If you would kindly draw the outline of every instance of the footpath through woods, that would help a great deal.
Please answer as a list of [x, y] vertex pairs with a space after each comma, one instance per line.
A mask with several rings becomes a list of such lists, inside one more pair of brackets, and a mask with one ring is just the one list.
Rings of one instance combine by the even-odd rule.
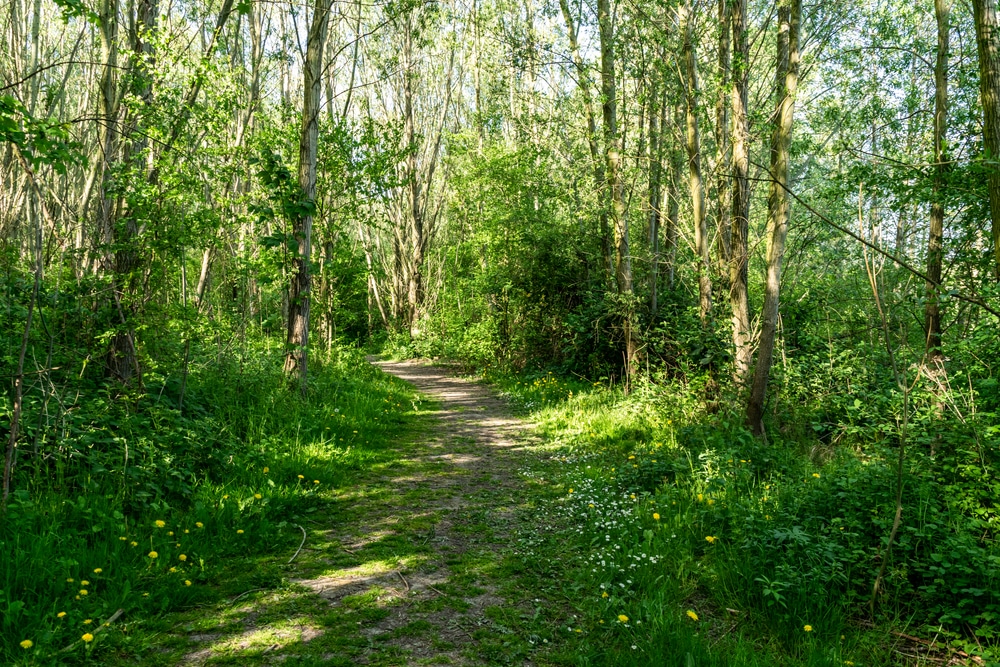
[[431, 402], [413, 406], [419, 412], [411, 436], [393, 446], [398, 449], [392, 462], [374, 470], [364, 483], [337, 491], [333, 511], [310, 516], [304, 546], [292, 566], [282, 566], [284, 585], [274, 590], [256, 591], [219, 609], [217, 614], [192, 613], [169, 631], [176, 643], [165, 664], [420, 665], [540, 664], [571, 656], [566, 627], [573, 624], [572, 611], [546, 596], [559, 585], [543, 572], [525, 570], [510, 554], [545, 540], [533, 499], [545, 494], [527, 487], [539, 483], [518, 472], [538, 461], [539, 441], [531, 436], [531, 429], [484, 385], [458, 377], [448, 369], [416, 362], [375, 362], [386, 372], [412, 384]]

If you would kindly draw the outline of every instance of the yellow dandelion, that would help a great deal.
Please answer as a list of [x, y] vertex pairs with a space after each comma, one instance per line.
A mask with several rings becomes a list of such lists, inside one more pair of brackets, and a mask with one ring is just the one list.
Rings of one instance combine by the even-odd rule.
[[659, 521], [661, 517], [660, 516], [658, 513], [653, 513], [653, 519], [657, 521]]
[[604, 591], [601, 596], [603, 600], [609, 597], [609, 594], [606, 592], [608, 591]]
[[170, 573], [174, 573], [178, 571], [177, 570], [176, 567], [170, 567], [169, 570]]
[[568, 491], [569, 494], [571, 494], [575, 491], [574, 490], [573, 488], [569, 488]]
[[103, 569], [99, 567], [97, 568], [96, 568], [92, 571], [96, 574], [99, 574], [103, 572]]
[[816, 478], [820, 478], [820, 474], [818, 473], [814, 473], [813, 472], [812, 477]]
[[708, 543], [713, 543], [715, 542], [717, 538], [714, 536], [713, 536], [710, 535], [705, 537], [706, 541], [710, 542]]
[[593, 503], [589, 503], [588, 506], [590, 508], [595, 508], [595, 505]]
[[254, 498], [259, 500], [262, 499], [262, 494], [258, 493], [254, 493]]
[[68, 583], [73, 583], [74, 581], [74, 579], [72, 578], [67, 578], [66, 581]]
[[81, 639], [86, 643], [93, 641], [94, 637], [91, 633], [86, 633], [82, 635]]
[[618, 617], [619, 622], [623, 623], [627, 623], [629, 621], [629, 617], [627, 615], [621, 614]]
[[88, 594], [88, 590], [86, 589], [80, 589], [79, 592], [79, 596], [87, 596]]
[[698, 621], [699, 619], [698, 615], [692, 610], [686, 610], [686, 615], [690, 618], [695, 621]]
[[174, 531], [169, 531], [168, 534], [168, 536], [174, 536]]
[[301, 474], [300, 474], [296, 476], [299, 477], [297, 478], [301, 480], [305, 479], [305, 476]]
[[636, 494], [631, 494], [630, 497], [633, 500], [637, 499], [636, 498]]
[[190, 533], [189, 529], [185, 529], [184, 532], [184, 534], [188, 534]]
[[229, 498], [229, 494], [224, 494], [222, 497], [224, 500]]
[[184, 585], [187, 586], [191, 586], [192, 584], [193, 583], [189, 580], [185, 580]]
[[66, 612], [64, 611], [60, 611], [62, 612], [57, 613], [57, 618], [63, 618], [66, 616]]
[[124, 536], [120, 536], [120, 541], [127, 541], [127, 537]]
[[154, 523], [156, 527], [161, 528], [165, 527], [165, 521], [161, 520], [156, 520]]
[[243, 529], [239, 529], [235, 532], [237, 532], [237, 534], [243, 534], [244, 532], [244, 530]]
[[318, 484], [321, 482], [318, 480], [313, 480], [314, 482], [314, 484]]
[[263, 469], [263, 473], [266, 474], [270, 473], [269, 472], [269, 467], [265, 466]]
[[634, 460], [635, 458], [635, 456], [634, 455], [630, 455], [628, 458], [628, 460]]
[[26, 639], [20, 642], [20, 646], [24, 649], [30, 649], [33, 645], [33, 641], [29, 639]]
[[698, 495], [697, 493], [697, 500], [698, 502], [702, 502], [703, 500], [703, 494], [699, 493]]
[[811, 625], [807, 624], [805, 625], [804, 626], [804, 631], [807, 632], [812, 632], [813, 629]]
[[84, 625], [88, 625], [92, 623], [92, 619], [85, 619], [83, 622]]
[[81, 586], [87, 586], [91, 583], [87, 580], [83, 580], [80, 582]]
[[201, 522], [196, 522], [196, 527], [200, 529], [201, 528], [203, 528], [203, 523]]
[[180, 561], [185, 561], [187, 560], [187, 556], [184, 554], [180, 554], [178, 557]]
[[130, 544], [130, 546], [134, 547], [138, 546], [138, 542], [134, 541], [131, 541]]
[[149, 558], [154, 559], [158, 558], [158, 553], [155, 551], [151, 551], [147, 554]]

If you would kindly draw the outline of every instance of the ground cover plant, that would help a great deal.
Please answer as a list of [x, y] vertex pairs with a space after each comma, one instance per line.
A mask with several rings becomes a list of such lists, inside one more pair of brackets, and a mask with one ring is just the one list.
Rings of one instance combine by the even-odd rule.
[[576, 544], [571, 570], [589, 640], [581, 651], [581, 664], [751, 665], [755, 664], [862, 665], [907, 664], [921, 653], [899, 645], [902, 634], [934, 640], [940, 656], [978, 656], [978, 664], [998, 664], [996, 606], [1000, 603], [1000, 549], [983, 514], [969, 511], [980, 489], [942, 473], [940, 463], [916, 452], [905, 462], [904, 523], [892, 547], [871, 617], [869, 605], [893, 521], [896, 450], [877, 443], [832, 454], [803, 455], [790, 443], [764, 445], [723, 415], [706, 415], [698, 409], [700, 402], [678, 385], [673, 393], [645, 386], [628, 395], [605, 386], [559, 379], [551, 374], [519, 375], [493, 374], [493, 380], [561, 449], [556, 458], [563, 470], [544, 473], [559, 484], [561, 494], [550, 506], [572, 528], [564, 534]]
[[186, 413], [158, 402], [157, 390], [130, 399], [127, 405], [110, 401], [102, 412], [84, 404], [79, 411], [87, 417], [66, 426], [56, 446], [43, 445], [44, 456], [32, 457], [15, 477], [0, 536], [0, 598], [3, 606], [0, 660], [5, 664], [75, 663], [86, 658], [105, 663], [114, 652], [134, 653], [151, 641], [140, 630], [165, 612], [204, 605], [247, 588], [273, 587], [283, 576], [266, 557], [278, 553], [289, 557], [301, 540], [300, 525], [333, 502], [329, 490], [352, 484], [359, 474], [386, 461], [386, 445], [402, 431], [402, 411], [413, 409], [413, 392], [370, 367], [357, 350], [337, 349], [315, 368], [308, 401], [288, 392], [276, 372], [277, 362], [262, 349], [239, 364], [219, 366], [191, 378]]

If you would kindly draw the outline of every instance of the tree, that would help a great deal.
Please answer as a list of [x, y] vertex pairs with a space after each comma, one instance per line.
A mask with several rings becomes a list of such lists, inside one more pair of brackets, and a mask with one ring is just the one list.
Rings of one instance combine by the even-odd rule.
[[306, 394], [307, 385], [311, 276], [310, 269], [313, 218], [315, 208], [317, 151], [323, 64], [332, 0], [316, 0], [307, 39], [307, 51], [304, 66], [303, 101], [299, 147], [298, 183], [302, 194], [302, 200], [293, 221], [293, 235], [297, 244], [297, 251], [293, 260], [293, 273], [290, 284], [284, 371], [289, 375], [297, 374], [301, 393]]
[[778, 32], [776, 74], [776, 100], [775, 121], [771, 139], [771, 182], [768, 203], [768, 223], [767, 268], [761, 332], [754, 375], [746, 411], [746, 421], [756, 436], [764, 433], [762, 419], [777, 329], [781, 278], [781, 270], [790, 211], [790, 198], [788, 194], [790, 149], [794, 105], [797, 91], [800, 59], [799, 46], [799, 32], [801, 12], [801, 0], [780, 0], [778, 8]]
[[996, 165], [1000, 157], [1000, 18], [998, 18], [996, 0], [973, 0], [973, 14], [979, 59], [981, 101], [983, 113], [983, 138], [988, 160], [992, 163], [988, 167], [988, 186], [992, 227], [994, 266], [994, 279], [1000, 283], [1000, 168]]
[[927, 357], [940, 361], [943, 355], [941, 348], [941, 320], [939, 296], [939, 288], [942, 276], [943, 250], [944, 208], [942, 201], [947, 169], [946, 147], [948, 118], [948, 69], [950, 26], [949, 22], [950, 0], [935, 0], [935, 13], [937, 29], [937, 54], [934, 71], [935, 87], [935, 103], [933, 127], [933, 153], [934, 157], [933, 198], [931, 204], [927, 256], [927, 293], [925, 307], [925, 331]]

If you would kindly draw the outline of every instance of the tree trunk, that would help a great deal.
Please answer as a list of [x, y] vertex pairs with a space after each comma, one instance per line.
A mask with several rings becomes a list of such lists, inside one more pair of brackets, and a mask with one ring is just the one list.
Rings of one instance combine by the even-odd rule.
[[648, 227], [648, 242], [650, 254], [649, 289], [649, 304], [650, 316], [655, 318], [658, 308], [658, 280], [660, 256], [661, 185], [662, 165], [661, 137], [662, 127], [665, 117], [666, 100], [665, 93], [654, 89], [651, 93], [651, 103], [649, 115], [649, 150]]
[[320, 104], [322, 89], [322, 65], [332, 0], [316, 0], [307, 40], [307, 51], [304, 65], [303, 106], [300, 138], [298, 180], [304, 200], [308, 203], [294, 220], [293, 230], [298, 246], [293, 263], [293, 272], [289, 293], [289, 309], [284, 370], [287, 375], [298, 374], [300, 391], [305, 394], [307, 387], [307, 376], [311, 278], [309, 266], [311, 252], [312, 228], [315, 196]]
[[775, 120], [771, 144], [771, 184], [768, 203], [767, 273], [760, 340], [755, 371], [746, 413], [747, 423], [756, 436], [764, 433], [762, 419], [778, 321], [781, 269], [790, 210], [790, 201], [787, 189], [789, 176], [789, 157], [794, 105], [798, 82], [799, 62], [799, 30], [801, 11], [801, 0], [781, 0], [778, 10], [778, 37], [776, 79], [777, 98]]
[[577, 33], [567, 0], [559, 0], [568, 33], [572, 59], [578, 76], [578, 85], [582, 95], [587, 124], [587, 140], [593, 163], [595, 189], [599, 200], [599, 227], [603, 267], [605, 276], [605, 284], [610, 283], [612, 274], [612, 263], [611, 240], [606, 192], [606, 178], [603, 159], [598, 142], [595, 113], [591, 95], [592, 84], [588, 70], [584, 63], [580, 54]]
[[728, 167], [731, 157], [729, 127], [729, 106], [727, 99], [731, 68], [730, 45], [731, 21], [730, 0], [719, 0], [718, 5], [719, 38], [718, 45], [718, 68], [720, 80], [716, 105], [716, 118], [715, 133], [717, 150], [716, 163], [716, 213], [717, 247], [719, 274], [728, 274], [728, 265], [731, 260], [731, 199], [730, 183], [731, 175]]
[[712, 304], [709, 247], [701, 165], [701, 153], [697, 111], [699, 88], [695, 48], [693, 42], [693, 12], [689, 0], [687, 4], [683, 5], [678, 9], [681, 31], [683, 35], [683, 58], [686, 89], [685, 101], [686, 115], [686, 144], [688, 160], [690, 196], [692, 200], [695, 246], [695, 250], [698, 257], [699, 292], [699, 310], [702, 323], [707, 326], [710, 320]]
[[933, 143], [935, 167], [933, 181], [933, 199], [931, 204], [927, 259], [927, 298], [925, 304], [925, 320], [926, 350], [928, 358], [940, 359], [942, 355], [941, 342], [941, 322], [939, 296], [939, 287], [942, 275], [944, 208], [941, 200], [947, 168], [946, 146], [948, 102], [948, 69], [950, 26], [949, 22], [950, 0], [935, 0], [935, 12], [938, 36], [937, 56], [934, 73], [935, 79], [935, 108], [933, 132]]
[[750, 342], [750, 322], [748, 298], [748, 225], [750, 198], [748, 175], [749, 171], [748, 120], [747, 116], [749, 56], [746, 0], [734, 0], [731, 18], [735, 54], [733, 67], [731, 100], [732, 110], [732, 173], [733, 183], [730, 246], [730, 297], [732, 316], [732, 333], [734, 348], [734, 382], [742, 387], [748, 378], [752, 353]]
[[989, 159], [995, 163], [989, 166], [988, 185], [991, 215], [994, 258], [994, 279], [1000, 283], [1000, 167], [996, 163], [1000, 158], [1000, 20], [998, 20], [996, 0], [973, 0], [973, 10], [979, 59], [981, 100], [983, 110], [984, 132], [984, 144]]

